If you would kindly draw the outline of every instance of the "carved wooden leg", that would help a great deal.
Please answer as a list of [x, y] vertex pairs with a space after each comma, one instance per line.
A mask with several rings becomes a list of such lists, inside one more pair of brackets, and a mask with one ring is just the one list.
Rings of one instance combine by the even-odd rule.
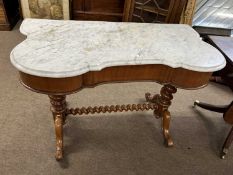
[[162, 117], [162, 125], [163, 133], [165, 141], [165, 144], [170, 147], [171, 146], [173, 146], [173, 142], [170, 135], [169, 131], [170, 119], [170, 113], [168, 110], [168, 109], [171, 104], [171, 100], [173, 99], [173, 93], [176, 93], [177, 89], [173, 86], [168, 84], [169, 85], [165, 85], [161, 88], [160, 95], [157, 94], [157, 95], [152, 96], [148, 93], [147, 92], [145, 96], [147, 101], [149, 102], [158, 104], [158, 109], [154, 110], [155, 117], [158, 118]]
[[233, 127], [232, 127], [223, 145], [221, 154], [221, 158], [224, 159], [226, 154], [227, 154], [229, 148], [233, 140]]
[[168, 109], [171, 104], [171, 100], [173, 99], [173, 94], [177, 92], [177, 90], [174, 86], [170, 85], [165, 85], [161, 88], [160, 95], [159, 97], [158, 95], [158, 103], [159, 107], [158, 114], [159, 115], [163, 118], [163, 133], [165, 141], [165, 144], [170, 147], [171, 146], [173, 146], [173, 142], [169, 132], [170, 120], [170, 111], [169, 113]]
[[65, 96], [63, 95], [51, 95], [49, 96], [51, 105], [51, 110], [53, 114], [54, 122], [55, 126], [56, 142], [56, 152], [55, 156], [57, 160], [61, 160], [63, 157], [63, 125], [65, 118], [66, 105]]

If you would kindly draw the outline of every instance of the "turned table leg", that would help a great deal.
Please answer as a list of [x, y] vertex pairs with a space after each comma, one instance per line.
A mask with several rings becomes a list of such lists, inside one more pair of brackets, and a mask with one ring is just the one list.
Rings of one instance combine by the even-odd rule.
[[166, 85], [165, 85], [161, 88], [160, 95], [156, 94], [158, 95], [151, 96], [148, 92], [145, 96], [146, 96], [146, 100], [152, 103], [154, 103], [158, 104], [158, 109], [154, 110], [155, 117], [158, 118], [162, 117], [162, 125], [163, 135], [165, 140], [165, 144], [170, 147], [171, 146], [173, 146], [173, 142], [169, 132], [170, 120], [171, 117], [169, 112], [168, 109], [171, 104], [171, 100], [173, 99], [173, 94], [177, 92], [177, 89], [173, 86], [168, 84]]
[[65, 121], [66, 113], [65, 115], [66, 107], [66, 103], [65, 96], [63, 95], [51, 95], [49, 96], [51, 105], [51, 110], [53, 114], [55, 128], [56, 140], [56, 152], [55, 157], [57, 160], [61, 160], [63, 157], [63, 124]]

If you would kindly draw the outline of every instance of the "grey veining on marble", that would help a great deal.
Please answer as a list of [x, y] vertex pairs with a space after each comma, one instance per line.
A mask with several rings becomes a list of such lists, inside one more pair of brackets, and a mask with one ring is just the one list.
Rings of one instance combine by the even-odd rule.
[[89, 71], [98, 71], [106, 67], [114, 66], [129, 65], [154, 64], [163, 64], [175, 68], [181, 67], [190, 70], [204, 72], [213, 72], [221, 69], [226, 65], [225, 60], [221, 53], [216, 49], [208, 44], [202, 41], [199, 36], [192, 28], [187, 25], [175, 24], [157, 24], [135, 23], [100, 22], [86, 21], [71, 21], [55, 20], [33, 19], [25, 19], [20, 28], [21, 33], [27, 35], [27, 39], [15, 47], [12, 51], [10, 56], [12, 64], [20, 71], [33, 75], [45, 77], [52, 77], [56, 78], [77, 76], [85, 73]]

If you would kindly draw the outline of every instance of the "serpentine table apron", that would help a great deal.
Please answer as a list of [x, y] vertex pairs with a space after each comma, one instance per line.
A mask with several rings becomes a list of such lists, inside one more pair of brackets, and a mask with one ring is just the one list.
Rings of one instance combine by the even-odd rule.
[[[213, 71], [221, 70], [225, 65], [225, 60], [219, 51], [201, 40], [198, 34], [189, 25], [165, 24], [129, 23], [113, 22], [71, 21], [63, 21], [36, 19], [25, 19], [20, 28], [21, 33], [27, 36], [27, 39], [13, 49], [10, 56], [12, 64], [19, 70], [20, 79], [22, 84], [27, 88], [36, 92], [49, 95], [54, 120], [56, 137], [56, 159], [59, 160], [63, 158], [63, 128], [67, 115], [84, 114], [106, 112], [149, 110], [153, 110], [154, 114], [157, 118], [162, 117], [162, 126], [164, 139], [167, 146], [172, 146], [173, 142], [169, 133], [170, 115], [168, 109], [171, 104], [172, 94], [176, 92], [177, 88], [194, 89], [202, 87], [206, 85]], [[154, 95], [146, 94], [147, 103], [142, 104], [117, 105], [82, 108], [68, 108], [66, 104], [66, 95], [72, 94], [86, 87], [92, 87], [99, 84], [114, 82], [128, 82], [131, 81], [155, 81], [163, 85], [160, 94]]]

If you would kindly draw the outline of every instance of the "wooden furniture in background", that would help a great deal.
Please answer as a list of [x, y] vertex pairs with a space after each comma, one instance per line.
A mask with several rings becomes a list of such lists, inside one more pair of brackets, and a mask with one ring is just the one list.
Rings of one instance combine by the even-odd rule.
[[[223, 106], [216, 106], [201, 102], [199, 102], [198, 100], [194, 102], [194, 106], [198, 106], [204, 109], [220, 113], [223, 113], [223, 118], [228, 124], [233, 125], [233, 106], [233, 102], [231, 102], [231, 104]], [[220, 155], [220, 156], [223, 160], [228, 152], [229, 147], [230, 147], [233, 140], [233, 126], [232, 127], [222, 147], [222, 149]]]
[[11, 30], [14, 25], [16, 24], [20, 17], [19, 10], [19, 5], [18, 0], [0, 0], [0, 30]]
[[123, 21], [141, 22], [154, 23], [179, 23], [180, 21], [181, 15], [184, 8], [186, 4], [187, 0], [146, 0], [148, 1], [142, 0], [126, 0]]
[[179, 23], [182, 12], [186, 4], [187, 0], [129, 0], [72, 0], [72, 19], [77, 20], [93, 20], [116, 21], [123, 21], [144, 22], [150, 22], [173, 23]]
[[192, 26], [193, 17], [195, 12], [196, 2], [196, 0], [187, 0], [185, 7], [183, 10], [180, 20], [180, 23], [183, 24], [187, 24], [191, 26]]
[[[211, 78], [213, 79], [218, 83], [222, 83], [229, 86], [233, 91], [233, 39], [232, 37], [214, 36], [208, 36], [207, 38], [209, 43], [211, 44], [219, 50], [224, 56], [227, 62], [226, 67], [223, 69], [215, 73], [216, 78]], [[231, 104], [223, 106], [215, 106], [197, 101], [193, 104], [205, 109], [210, 110], [216, 112], [223, 113], [223, 117], [225, 121], [229, 124], [233, 125], [233, 101]], [[225, 158], [225, 154], [226, 155], [231, 144], [233, 140], [233, 126], [232, 128], [228, 135], [222, 148], [221, 154], [221, 158]]]
[[214, 46], [215, 47], [223, 54], [225, 58], [227, 63], [225, 68], [213, 74], [213, 80], [217, 82], [222, 83], [228, 86], [233, 90], [233, 39], [232, 37], [220, 36], [209, 36], [211, 35], [207, 36], [207, 42]]
[[122, 21], [124, 5], [125, 0], [73, 0], [72, 3], [72, 18], [75, 20], [94, 20], [113, 21]]

